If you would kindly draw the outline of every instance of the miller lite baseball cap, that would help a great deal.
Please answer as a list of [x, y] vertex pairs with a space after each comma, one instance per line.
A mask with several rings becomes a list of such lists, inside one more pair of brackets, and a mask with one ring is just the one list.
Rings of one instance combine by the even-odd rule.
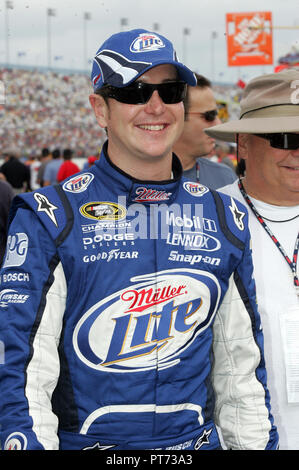
[[179, 61], [172, 43], [162, 35], [142, 29], [136, 29], [129, 31], [121, 32], [113, 35], [104, 42], [98, 50], [94, 58], [93, 63], [91, 77], [94, 91], [98, 90], [105, 84], [120, 88], [127, 86], [148, 70], [156, 66], [164, 64], [170, 64], [176, 67], [179, 75], [179, 79], [192, 86], [196, 86], [196, 79], [194, 73]]

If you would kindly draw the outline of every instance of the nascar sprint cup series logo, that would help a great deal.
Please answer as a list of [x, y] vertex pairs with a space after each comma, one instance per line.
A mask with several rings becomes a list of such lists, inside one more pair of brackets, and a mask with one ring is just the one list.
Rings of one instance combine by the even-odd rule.
[[90, 202], [80, 207], [80, 213], [86, 218], [94, 220], [103, 221], [115, 221], [124, 219], [126, 215], [126, 209], [122, 205], [115, 203], [111, 202], [93, 201], [95, 202]]
[[[191, 346], [197, 336], [209, 326], [217, 310], [220, 296], [220, 287], [216, 278], [210, 273], [198, 270], [188, 269], [171, 269], [155, 273], [138, 276], [131, 279], [132, 284], [104, 299], [99, 302], [86, 312], [76, 326], [73, 336], [73, 342], [76, 353], [82, 362], [94, 369], [113, 372], [135, 372], [157, 368], [157, 360], [161, 369], [176, 365], [180, 360], [180, 355]], [[101, 335], [104, 330], [106, 335]]]

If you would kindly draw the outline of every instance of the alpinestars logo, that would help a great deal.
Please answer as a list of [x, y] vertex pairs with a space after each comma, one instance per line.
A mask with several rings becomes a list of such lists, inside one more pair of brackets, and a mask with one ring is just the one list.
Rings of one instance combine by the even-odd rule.
[[[105, 83], [105, 78], [114, 73], [116, 74], [113, 86], [120, 87], [126, 84], [132, 80], [141, 72], [148, 66], [152, 64], [149, 62], [145, 62], [131, 61], [122, 55], [110, 50], [102, 50], [94, 59], [102, 72], [102, 79]], [[96, 80], [97, 76], [93, 79]]]
[[116, 445], [102, 445], [100, 444], [102, 443], [98, 442], [92, 446], [86, 447], [81, 450], [94, 451], [108, 450], [108, 449], [116, 447]]
[[39, 193], [35, 193], [34, 195], [34, 199], [38, 202], [38, 206], [37, 211], [40, 212], [45, 212], [46, 214], [56, 226], [57, 227], [58, 226], [56, 218], [54, 211], [58, 209], [58, 207], [51, 203], [48, 198], [44, 195]]
[[240, 211], [237, 206], [235, 201], [232, 197], [231, 200], [231, 204], [229, 207], [230, 210], [233, 216], [234, 221], [239, 230], [243, 231], [244, 229], [244, 224], [243, 219], [245, 215], [245, 212]]
[[213, 429], [212, 427], [211, 429], [207, 431], [205, 428], [202, 434], [197, 440], [194, 446], [194, 450], [198, 450], [204, 445], [208, 445], [210, 444], [209, 437]]

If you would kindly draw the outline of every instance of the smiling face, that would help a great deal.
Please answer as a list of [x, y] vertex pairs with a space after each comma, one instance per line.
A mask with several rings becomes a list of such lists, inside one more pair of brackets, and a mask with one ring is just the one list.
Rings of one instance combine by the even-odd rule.
[[245, 187], [249, 195], [255, 198], [274, 205], [290, 206], [299, 204], [299, 149], [295, 150], [284, 150], [272, 148], [267, 140], [254, 135], [244, 134], [239, 134], [239, 143], [240, 157], [246, 159], [246, 170]]
[[[107, 129], [108, 137], [108, 153], [112, 162], [124, 171], [139, 179], [146, 179], [153, 178], [155, 173], [160, 180], [170, 178], [173, 145], [182, 132], [184, 123], [184, 107], [183, 102], [172, 104], [165, 104], [161, 99], [156, 89], [147, 103], [135, 105], [121, 103], [109, 97], [107, 104], [100, 95], [91, 95], [90, 101], [100, 126]], [[138, 80], [146, 83], [157, 84], [177, 80], [177, 73], [174, 66], [166, 64], [157, 66], [144, 73]]]

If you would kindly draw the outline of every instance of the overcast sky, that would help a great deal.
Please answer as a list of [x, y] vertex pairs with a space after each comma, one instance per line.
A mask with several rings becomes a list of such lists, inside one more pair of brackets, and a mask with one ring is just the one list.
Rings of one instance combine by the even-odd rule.
[[[5, 63], [7, 50], [6, 18], [8, 17], [9, 35], [9, 63], [47, 65], [48, 61], [47, 8], [55, 10], [56, 16], [50, 18], [51, 58], [52, 66], [76, 69], [83, 69], [85, 56], [84, 49], [84, 23], [87, 27], [86, 38], [87, 58], [91, 59], [102, 42], [110, 35], [121, 30], [121, 18], [128, 20], [125, 29], [142, 28], [153, 30], [155, 26], [163, 34], [173, 41], [179, 56], [190, 68], [215, 80], [234, 82], [240, 77], [246, 80], [255, 75], [273, 70], [273, 66], [245, 67], [240, 68], [227, 66], [227, 58], [225, 32], [225, 14], [233, 12], [262, 11], [271, 11], [274, 29], [273, 35], [274, 65], [279, 57], [290, 51], [292, 45], [298, 43], [299, 48], [299, 0], [124, 0], [10, 0], [14, 9], [5, 10], [6, 0], [0, 0], [0, 63]], [[84, 12], [90, 13], [91, 18], [84, 22]], [[182, 33], [186, 27], [191, 33], [187, 36]], [[217, 32], [217, 37], [211, 42], [212, 32]]]

